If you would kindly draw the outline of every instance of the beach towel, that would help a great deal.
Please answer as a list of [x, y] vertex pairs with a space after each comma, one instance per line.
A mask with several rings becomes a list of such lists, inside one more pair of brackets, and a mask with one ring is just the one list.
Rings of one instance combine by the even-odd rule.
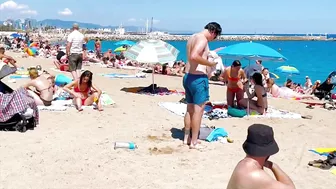
[[[269, 107], [267, 112], [266, 115], [250, 115], [250, 117], [259, 118], [274, 118], [293, 119], [300, 119], [301, 115], [299, 114], [283, 110], [279, 110], [271, 107]], [[158, 104], [159, 106], [166, 109], [175, 114], [180, 116], [184, 116], [186, 111], [187, 104], [176, 102], [162, 102]], [[204, 113], [203, 118], [207, 118], [214, 117], [213, 113], [214, 115], [215, 113], [215, 117], [220, 118], [229, 118], [228, 114], [227, 113], [227, 109], [222, 109], [216, 108], [218, 109], [213, 109], [209, 115], [209, 111], [206, 107], [207, 111], [204, 111]]]
[[20, 75], [14, 74], [16, 75], [11, 75], [9, 76], [11, 80], [12, 79], [28, 79], [29, 77], [29, 75]]
[[336, 151], [336, 148], [316, 148], [314, 149], [308, 150], [319, 155], [324, 156], [328, 156], [329, 153]]
[[38, 109], [41, 111], [66, 111], [67, 109], [67, 107], [65, 106], [60, 106], [52, 105], [50, 106], [38, 106]]
[[185, 95], [185, 91], [171, 90], [165, 87], [159, 87], [155, 84], [151, 84], [150, 86], [146, 87], [136, 87], [124, 88], [120, 90], [131, 93], [133, 93], [149, 95], [153, 96], [156, 95], [161, 95], [159, 96], [168, 95], [176, 94], [179, 95]]
[[336, 175], [336, 169], [332, 169], [334, 170], [331, 170], [331, 173], [335, 175]]
[[126, 74], [110, 73], [112, 74], [99, 74], [102, 76], [112, 78], [146, 78], [146, 74], [144, 73], [138, 73], [134, 75]]

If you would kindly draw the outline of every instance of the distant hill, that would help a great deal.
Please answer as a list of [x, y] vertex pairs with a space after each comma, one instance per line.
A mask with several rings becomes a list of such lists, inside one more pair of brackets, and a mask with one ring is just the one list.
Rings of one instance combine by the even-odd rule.
[[[53, 26], [59, 28], [71, 28], [73, 24], [74, 23], [78, 23], [81, 28], [93, 29], [104, 28], [109, 28], [114, 29], [120, 27], [118, 26], [105, 26], [97, 24], [92, 23], [88, 23], [73, 21], [66, 21], [58, 19], [47, 19], [39, 21], [35, 20], [37, 19], [33, 19], [25, 18], [27, 19], [17, 20], [16, 20], [11, 21], [17, 23], [16, 25], [21, 22], [28, 23], [30, 22], [30, 25], [33, 27], [48, 26]], [[127, 32], [137, 32], [143, 30], [145, 26], [140, 26], [142, 27], [136, 26], [123, 26]], [[158, 28], [153, 28], [153, 31], [163, 31], [171, 33], [193, 33], [189, 31], [170, 31], [166, 29]], [[5, 21], [0, 21], [0, 26], [3, 22]]]

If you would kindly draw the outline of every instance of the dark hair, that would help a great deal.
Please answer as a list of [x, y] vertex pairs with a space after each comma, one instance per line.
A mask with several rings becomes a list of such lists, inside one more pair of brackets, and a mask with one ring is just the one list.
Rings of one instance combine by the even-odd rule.
[[118, 61], [119, 60], [121, 59], [120, 55], [116, 55], [115, 57]]
[[4, 47], [0, 47], [0, 52], [3, 53], [5, 52], [5, 48]]
[[216, 34], [218, 36], [220, 36], [222, 31], [222, 29], [220, 25], [221, 24], [219, 24], [216, 22], [211, 22], [209, 23], [203, 28], [206, 29], [210, 32], [212, 32]]
[[258, 85], [263, 86], [263, 83], [262, 79], [263, 81], [261, 73], [257, 72], [252, 75], [253, 82], [254, 80], [255, 85]]
[[241, 62], [238, 60], [234, 60], [236, 61], [233, 61], [232, 65], [233, 67], [237, 67], [241, 66]]
[[265, 68], [261, 71], [263, 72], [265, 70], [270, 70], [267, 68]]
[[93, 73], [91, 71], [87, 70], [85, 71], [81, 74], [79, 83], [81, 86], [82, 82], [82, 81], [85, 77], [89, 77], [88, 86], [89, 90], [92, 86], [92, 79]]

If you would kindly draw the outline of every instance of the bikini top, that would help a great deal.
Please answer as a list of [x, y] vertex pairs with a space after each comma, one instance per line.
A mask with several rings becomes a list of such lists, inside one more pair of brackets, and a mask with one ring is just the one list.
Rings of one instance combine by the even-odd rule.
[[85, 88], [87, 89], [83, 91], [80, 90], [79, 86], [80, 86], [78, 82], [78, 84], [75, 88], [74, 86], [74, 91], [80, 93], [89, 93], [90, 89], [89, 87]]
[[[231, 77], [231, 73], [232, 71], [230, 67], [230, 74], [228, 76], [228, 80], [237, 82], [241, 79], [238, 77]], [[238, 74], [239, 74], [239, 73], [238, 72]]]

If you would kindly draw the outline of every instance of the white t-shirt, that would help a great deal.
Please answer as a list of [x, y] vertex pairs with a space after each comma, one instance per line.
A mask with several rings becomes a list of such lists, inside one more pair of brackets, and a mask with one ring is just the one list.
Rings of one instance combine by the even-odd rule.
[[67, 42], [71, 42], [72, 44], [70, 48], [70, 54], [77, 53], [79, 54], [82, 53], [83, 49], [84, 37], [84, 35], [77, 30], [74, 30], [74, 31], [70, 33], [67, 39]]

